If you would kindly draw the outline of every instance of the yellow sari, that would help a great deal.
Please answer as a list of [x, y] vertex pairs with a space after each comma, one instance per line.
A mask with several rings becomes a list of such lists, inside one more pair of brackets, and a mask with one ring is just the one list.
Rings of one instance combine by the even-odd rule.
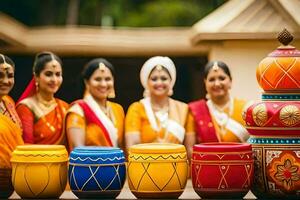
[[22, 131], [19, 119], [16, 112], [14, 107], [15, 105], [12, 99], [8, 96], [5, 96], [1, 99], [4, 104], [7, 112], [3, 113], [0, 113], [0, 168], [11, 168], [10, 160], [12, 152], [13, 152], [16, 147], [16, 146], [25, 144], [24, 143], [22, 137]]
[[[161, 142], [178, 143], [183, 143], [186, 134], [194, 134], [194, 127], [191, 114], [189, 113], [187, 104], [179, 101], [174, 100], [170, 98], [169, 103], [168, 119], [166, 120], [167, 125], [164, 127], [161, 125], [155, 114], [151, 113], [152, 107], [145, 102], [145, 100], [150, 101], [146, 98], [138, 102], [133, 103], [129, 108], [126, 116], [125, 123], [125, 134], [139, 134], [141, 143]], [[156, 121], [153, 123], [154, 119]]]

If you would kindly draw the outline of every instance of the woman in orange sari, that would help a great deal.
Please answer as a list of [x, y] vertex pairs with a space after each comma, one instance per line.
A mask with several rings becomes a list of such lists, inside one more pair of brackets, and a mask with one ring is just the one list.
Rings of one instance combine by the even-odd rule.
[[114, 85], [114, 70], [113, 65], [106, 60], [101, 58], [99, 58], [91, 61], [85, 66], [82, 74], [83, 76], [86, 91], [83, 99], [75, 101], [68, 111], [65, 121], [65, 126], [71, 151], [75, 146], [106, 146], [123, 147], [123, 136], [124, 112], [121, 105], [108, 101], [108, 98], [115, 98]]
[[43, 52], [38, 54], [37, 53], [33, 68], [33, 73], [34, 77], [20, 98], [17, 105], [17, 111], [22, 122], [23, 130], [23, 138], [25, 143], [40, 144], [61, 144], [66, 145], [66, 139], [63, 130], [63, 120], [69, 104], [53, 96], [58, 90], [62, 83], [62, 63], [59, 57], [51, 52]]
[[21, 121], [20, 120], [15, 109], [15, 105], [13, 100], [8, 95], [8, 94], [14, 85], [14, 75], [15, 67], [13, 61], [8, 57], [0, 53], [0, 168], [11, 168], [10, 162], [11, 154], [14, 150], [16, 146], [24, 144], [22, 137]]
[[127, 113], [125, 122], [126, 138], [126, 147], [128, 148], [132, 145], [140, 143], [162, 142], [185, 144], [185, 145], [190, 155], [194, 142], [195, 142], [192, 118], [189, 112], [187, 104], [170, 98], [173, 93], [173, 88], [176, 78], [176, 69], [172, 60], [169, 57], [155, 56], [146, 61], [142, 67], [140, 74], [141, 83], [145, 89], [144, 94], [145, 98], [130, 105]]
[[214, 62], [210, 62], [205, 66], [204, 73], [204, 80], [207, 92], [207, 102], [205, 99], [189, 103], [189, 107], [193, 115], [198, 143], [207, 142], [246, 142], [249, 136], [247, 131], [244, 127], [244, 121], [242, 118], [242, 112], [246, 102], [235, 98], [231, 98], [229, 91], [231, 89], [232, 79], [230, 71], [227, 65], [219, 60]]

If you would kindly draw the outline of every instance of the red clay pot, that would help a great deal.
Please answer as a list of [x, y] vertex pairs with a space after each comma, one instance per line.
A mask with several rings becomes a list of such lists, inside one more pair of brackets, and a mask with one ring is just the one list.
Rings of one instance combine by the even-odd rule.
[[204, 143], [202, 144], [194, 145], [193, 150], [191, 169], [192, 179], [194, 189], [201, 198], [243, 198], [251, 188], [253, 176], [253, 152], [250, 144], [232, 143]]

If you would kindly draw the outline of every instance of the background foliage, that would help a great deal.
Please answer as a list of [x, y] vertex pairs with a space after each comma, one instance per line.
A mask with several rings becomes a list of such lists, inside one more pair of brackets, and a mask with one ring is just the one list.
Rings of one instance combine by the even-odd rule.
[[[103, 25], [116, 26], [143, 27], [166, 26], [190, 26], [219, 6], [223, 4], [226, 0], [0, 0], [0, 10], [5, 13], [15, 18], [25, 24], [30, 26], [53, 25], [63, 25], [67, 24], [84, 25], [94, 25], [99, 26]], [[71, 18], [71, 22], [67, 20]]]

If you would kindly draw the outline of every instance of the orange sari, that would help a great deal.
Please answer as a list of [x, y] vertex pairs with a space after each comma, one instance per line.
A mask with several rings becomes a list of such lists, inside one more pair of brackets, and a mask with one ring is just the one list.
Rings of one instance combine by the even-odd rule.
[[65, 115], [68, 108], [68, 104], [61, 100], [56, 98], [56, 106], [49, 112], [41, 115], [41, 110], [38, 104], [33, 99], [33, 97], [29, 97], [19, 102], [16, 109], [22, 122], [23, 130], [23, 136], [25, 144], [26, 143], [43, 144], [61, 144], [66, 145], [66, 139], [65, 135], [63, 131], [63, 120]]
[[[66, 131], [71, 128], [78, 128], [84, 130], [85, 134], [85, 146], [117, 146], [122, 148], [124, 145], [123, 135], [124, 125], [124, 119], [125, 115], [122, 106], [118, 104], [113, 102], [107, 101], [107, 106], [109, 109], [109, 117], [105, 119], [99, 115], [101, 111], [93, 102], [90, 95], [83, 100], [79, 100], [74, 103], [68, 111], [65, 121], [66, 125], [65, 124]], [[73, 144], [69, 139], [69, 146], [71, 151], [73, 148]], [[81, 106], [83, 102], [86, 106]], [[108, 123], [112, 124], [109, 128]], [[109, 120], [110, 122], [106, 121]]]
[[6, 109], [5, 111], [0, 113], [0, 168], [11, 168], [10, 160], [12, 152], [13, 152], [16, 146], [25, 144], [24, 143], [22, 137], [22, 133], [21, 124], [18, 116], [15, 110], [15, 105], [12, 99], [8, 96], [4, 96], [1, 100], [4, 104]]

